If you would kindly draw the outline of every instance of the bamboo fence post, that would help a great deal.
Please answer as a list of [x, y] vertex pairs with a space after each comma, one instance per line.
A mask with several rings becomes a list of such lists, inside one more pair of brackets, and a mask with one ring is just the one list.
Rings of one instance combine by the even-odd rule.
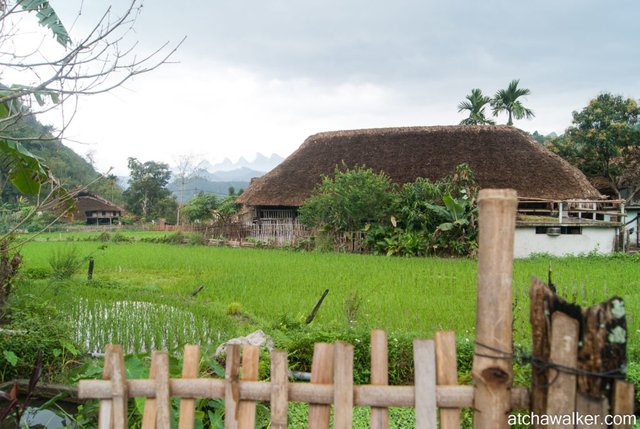
[[354, 347], [350, 344], [341, 341], [337, 341], [334, 346], [334, 429], [351, 429], [352, 423], [354, 399], [353, 386], [353, 367]]
[[[182, 379], [197, 379], [199, 374], [200, 352], [200, 347], [197, 345], [185, 345], [184, 349], [182, 375]], [[195, 417], [195, 398], [182, 398], [180, 401], [179, 429], [193, 429]]]
[[[311, 380], [311, 384], [332, 384], [333, 380], [334, 350], [333, 344], [325, 343], [316, 343], [314, 346], [314, 351], [312, 365]], [[330, 405], [325, 405], [309, 404], [308, 425], [309, 429], [329, 429], [330, 412], [331, 408]]]
[[416, 429], [437, 429], [436, 396], [436, 375], [435, 348], [433, 340], [422, 340], [416, 339], [413, 341], [414, 357], [414, 364], [415, 376], [414, 378], [415, 392]]
[[111, 374], [111, 388], [113, 401], [112, 406], [112, 425], [113, 429], [126, 429], [128, 426], [128, 406], [127, 408], [128, 396], [125, 370], [123, 352], [121, 346], [115, 346], [112, 350], [110, 358]]
[[[577, 368], [577, 362], [579, 325], [577, 320], [559, 311], [552, 313], [550, 362], [572, 368]], [[552, 381], [548, 389], [546, 414], [559, 416], [573, 413], [577, 407], [575, 403], [577, 384], [577, 379], [576, 375], [558, 371], [550, 368], [548, 378]], [[549, 425], [550, 428], [565, 429], [573, 429], [573, 425], [558, 423]]]
[[511, 409], [510, 392], [513, 377], [512, 358], [512, 291], [513, 249], [517, 195], [514, 190], [483, 189], [479, 193], [478, 201], [479, 211], [479, 250], [477, 287], [476, 342], [472, 373], [475, 386], [474, 401], [474, 427], [480, 429], [487, 428], [508, 429], [508, 415]]
[[[102, 399], [99, 404], [98, 429], [111, 429], [112, 405], [112, 399]], [[105, 349], [104, 364], [102, 376], [103, 380], [110, 380], [112, 371], [111, 368], [111, 356], [114, 350], [120, 347], [119, 345], [108, 344]]]
[[[155, 429], [156, 425], [157, 413], [156, 397], [152, 398], [146, 398], [145, 400], [143, 416], [141, 425], [143, 429]], [[155, 380], [155, 375], [157, 370], [156, 366], [158, 362], [154, 359], [152, 359], [149, 374], [149, 380]]]
[[[251, 345], [243, 345], [242, 362], [242, 381], [258, 381], [259, 361], [259, 347]], [[238, 425], [239, 429], [255, 429], [256, 411], [256, 401], [240, 400], [238, 412]]]
[[224, 383], [225, 387], [225, 414], [224, 425], [225, 429], [236, 429], [238, 424], [237, 421], [237, 408], [239, 400], [239, 386], [240, 350], [240, 346], [236, 344], [231, 344], [227, 346], [226, 358], [225, 377]]
[[[157, 412], [156, 399], [155, 397], [151, 398], [145, 398], [143, 416], [141, 425], [142, 429], [155, 429], [156, 427]], [[155, 380], [156, 366], [156, 361], [152, 359], [149, 374], [149, 380]]]
[[[436, 365], [436, 375], [437, 385], [457, 385], [457, 358], [455, 336], [454, 331], [438, 331], [435, 335]], [[460, 409], [444, 408], [439, 408], [440, 420], [440, 429], [460, 429]]]
[[156, 429], [170, 429], [171, 420], [170, 413], [170, 400], [171, 398], [169, 380], [169, 361], [167, 352], [154, 351], [152, 354], [152, 361], [155, 361], [156, 370], [155, 377], [155, 399], [157, 411], [156, 412]]
[[[381, 330], [373, 330], [371, 333], [371, 385], [388, 385], [388, 344], [386, 331]], [[388, 408], [371, 407], [370, 424], [371, 429], [387, 429], [389, 425]]]
[[[611, 415], [615, 416], [630, 416], [634, 414], [634, 384], [623, 380], [614, 380], [614, 390]], [[631, 422], [623, 423], [613, 425], [613, 429], [632, 429]]]
[[286, 429], [288, 420], [288, 360], [286, 351], [272, 351], [271, 357], [271, 427], [275, 429]]

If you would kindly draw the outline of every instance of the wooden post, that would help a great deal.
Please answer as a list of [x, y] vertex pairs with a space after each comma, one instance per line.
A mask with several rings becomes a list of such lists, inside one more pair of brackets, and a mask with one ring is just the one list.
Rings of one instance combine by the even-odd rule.
[[[111, 429], [112, 405], [112, 399], [102, 399], [99, 403], [98, 429]], [[105, 347], [105, 352], [102, 376], [103, 380], [111, 380], [111, 355], [114, 349], [122, 346], [109, 344]]]
[[[634, 414], [634, 384], [623, 380], [615, 380], [614, 383], [612, 409], [611, 415], [616, 416], [630, 416]], [[632, 429], [631, 422], [624, 422], [622, 423], [613, 425], [613, 429]]]
[[[146, 398], [145, 400], [143, 416], [141, 425], [143, 429], [156, 429], [157, 411], [156, 397], [153, 398]], [[149, 380], [155, 380], [155, 376], [157, 369], [157, 360], [152, 358], [149, 374]]]
[[224, 425], [225, 429], [236, 429], [238, 424], [237, 419], [237, 408], [239, 400], [239, 387], [238, 383], [239, 379], [240, 357], [240, 346], [237, 344], [231, 344], [227, 346], [225, 374], [225, 414]]
[[162, 352], [154, 351], [152, 354], [152, 359], [155, 363], [156, 370], [155, 377], [155, 391], [156, 395], [155, 400], [157, 409], [156, 416], [156, 429], [170, 429], [171, 420], [170, 413], [170, 396], [169, 373], [169, 361], [167, 352]]
[[[550, 362], [556, 364], [572, 368], [577, 368], [577, 362], [579, 325], [577, 320], [561, 312], [554, 312], [552, 316]], [[553, 369], [549, 369], [548, 379], [553, 381], [549, 385], [546, 414], [558, 416], [568, 415], [574, 412], [576, 408], [576, 392], [577, 384], [576, 375], [563, 372]], [[574, 426], [558, 423], [549, 425], [550, 428], [565, 429], [573, 429]]]
[[421, 429], [437, 429], [436, 398], [436, 377], [435, 346], [433, 340], [421, 340], [417, 339], [413, 341], [415, 377], [414, 383], [415, 389], [416, 428]]
[[286, 429], [288, 420], [288, 360], [286, 351], [273, 351], [271, 354], [271, 427], [274, 429]]
[[[311, 379], [311, 384], [332, 384], [333, 380], [334, 350], [333, 344], [325, 343], [315, 343], [312, 366]], [[328, 429], [330, 417], [330, 405], [319, 405], [309, 404], [308, 425], [309, 429]]]
[[[371, 333], [371, 385], [388, 385], [388, 345], [386, 332], [381, 330], [373, 330]], [[388, 408], [371, 407], [370, 424], [371, 429], [387, 429], [389, 425]]]
[[[447, 332], [438, 331], [435, 335], [436, 361], [436, 375], [437, 385], [457, 385], [457, 360], [455, 334], [452, 330]], [[440, 420], [440, 429], [460, 429], [460, 409], [439, 408]]]
[[[242, 365], [242, 381], [258, 381], [259, 361], [259, 353], [260, 349], [258, 346], [248, 345], [243, 346]], [[255, 429], [256, 411], [256, 401], [241, 400], [239, 404], [238, 417], [238, 429]]]
[[337, 341], [334, 346], [334, 429], [351, 429], [352, 425], [353, 409], [353, 367], [354, 347], [350, 344], [341, 341]]
[[113, 402], [112, 405], [112, 429], [126, 429], [128, 426], [128, 408], [127, 404], [128, 400], [128, 396], [126, 379], [123, 352], [121, 346], [115, 346], [112, 350], [110, 357], [111, 373], [111, 385]]
[[[200, 347], [197, 345], [185, 345], [183, 358], [182, 379], [197, 379], [199, 374], [200, 352]], [[193, 429], [195, 417], [195, 398], [182, 398], [180, 401], [179, 429]]]
[[479, 210], [479, 252], [477, 282], [476, 342], [472, 373], [475, 385], [474, 402], [474, 427], [480, 429], [485, 428], [508, 429], [508, 415], [510, 411], [510, 390], [513, 377], [512, 358], [512, 281], [515, 226], [515, 218], [517, 203], [517, 193], [513, 190], [500, 190], [484, 189], [479, 192], [478, 202]]

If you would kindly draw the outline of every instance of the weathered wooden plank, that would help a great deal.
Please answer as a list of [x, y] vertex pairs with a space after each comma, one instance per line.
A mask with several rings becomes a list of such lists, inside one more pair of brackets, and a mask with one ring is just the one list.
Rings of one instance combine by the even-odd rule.
[[[316, 343], [314, 346], [314, 351], [312, 365], [311, 380], [311, 384], [332, 384], [333, 380], [334, 348], [333, 344], [325, 343]], [[328, 429], [330, 417], [330, 405], [317, 405], [310, 402], [308, 418], [308, 425], [309, 429]], [[333, 393], [332, 391], [329, 403], [333, 401]]]
[[149, 374], [149, 379], [153, 384], [153, 389], [154, 389], [152, 397], [146, 397], [145, 402], [143, 416], [141, 425], [143, 429], [156, 429], [157, 413], [155, 383], [155, 378], [157, 361], [152, 358]]
[[[614, 391], [612, 405], [612, 416], [624, 416], [631, 417], [634, 413], [634, 402], [635, 398], [634, 393], [634, 384], [623, 380], [616, 380], [614, 383]], [[622, 421], [620, 422], [614, 422], [613, 429], [631, 429], [632, 427], [631, 421]]]
[[435, 351], [434, 341], [430, 340], [421, 340], [417, 339], [413, 341], [415, 378], [415, 393], [416, 429], [437, 429], [436, 397], [436, 374]]
[[288, 363], [287, 352], [283, 351], [273, 351], [271, 354], [271, 390], [270, 394], [271, 416], [271, 427], [275, 429], [286, 429], [288, 420]]
[[[109, 395], [109, 399], [100, 399], [99, 408], [98, 429], [111, 429], [112, 407], [111, 393]], [[111, 366], [111, 355], [114, 349], [120, 347], [119, 345], [108, 344], [105, 349], [104, 364], [102, 376], [103, 380], [110, 380], [112, 371]]]
[[162, 352], [154, 351], [152, 354], [152, 362], [155, 362], [155, 385], [156, 395], [155, 399], [157, 411], [156, 414], [156, 429], [170, 429], [171, 420], [170, 413], [170, 395], [169, 372], [169, 361], [167, 352]]
[[479, 243], [477, 284], [476, 345], [472, 371], [472, 375], [476, 388], [474, 398], [474, 428], [483, 428], [507, 429], [510, 406], [510, 391], [513, 378], [512, 356], [512, 293], [513, 249], [517, 200], [517, 193], [513, 190], [500, 190], [484, 189], [479, 192], [478, 202], [479, 212]]
[[123, 352], [121, 347], [114, 347], [110, 356], [111, 368], [111, 388], [113, 401], [112, 406], [112, 429], [126, 429], [128, 426], [128, 413], [127, 404], [128, 400], [126, 379]]
[[[182, 375], [182, 380], [190, 380], [197, 379], [199, 374], [200, 348], [198, 345], [185, 345], [184, 349]], [[195, 397], [193, 398], [182, 398], [180, 402], [179, 429], [193, 429], [195, 417]]]
[[577, 415], [582, 417], [581, 420], [576, 422], [576, 429], [606, 429], [605, 416], [608, 414], [609, 404], [607, 399], [603, 397], [595, 398], [590, 397], [582, 393], [578, 392], [576, 396], [576, 411]]
[[[454, 331], [438, 331], [435, 335], [436, 365], [436, 380], [438, 385], [457, 385], [457, 361], [455, 335]], [[441, 429], [460, 429], [460, 409], [452, 408], [439, 408], [439, 420]]]
[[[258, 381], [259, 359], [259, 353], [260, 349], [258, 346], [247, 345], [243, 346], [242, 361], [242, 380], [247, 381]], [[238, 429], [255, 429], [256, 413], [256, 401], [244, 400], [241, 399], [239, 403], [238, 416]]]
[[[386, 332], [381, 330], [373, 330], [371, 333], [371, 385], [388, 385], [388, 348]], [[387, 429], [389, 426], [388, 408], [372, 407], [370, 417], [370, 425], [371, 429]]]
[[[577, 368], [578, 337], [579, 331], [578, 321], [561, 312], [554, 312], [552, 317], [550, 363], [572, 368]], [[576, 408], [575, 400], [576, 396], [576, 375], [550, 368], [548, 379], [553, 380], [548, 389], [548, 400], [546, 414], [558, 416], [572, 414]], [[573, 429], [574, 425], [558, 422], [547, 427], [561, 429]]]
[[227, 345], [226, 361], [224, 387], [225, 397], [225, 422], [224, 420], [225, 429], [236, 429], [238, 426], [237, 406], [240, 399], [238, 381], [239, 383], [240, 353], [240, 346], [236, 344]]
[[353, 363], [354, 349], [352, 345], [341, 341], [337, 341], [334, 346], [334, 429], [350, 429], [352, 425], [354, 396], [353, 391]]

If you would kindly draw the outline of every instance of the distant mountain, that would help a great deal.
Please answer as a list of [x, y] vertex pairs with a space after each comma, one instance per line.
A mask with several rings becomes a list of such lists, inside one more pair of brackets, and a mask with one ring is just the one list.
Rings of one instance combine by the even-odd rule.
[[221, 162], [213, 164], [205, 160], [198, 164], [198, 168], [182, 189], [182, 185], [175, 179], [168, 187], [179, 200], [182, 192], [183, 201], [186, 202], [197, 195], [200, 192], [211, 192], [222, 196], [228, 194], [229, 187], [233, 187], [236, 192], [249, 186], [251, 179], [259, 177], [272, 169], [285, 159], [275, 153], [268, 157], [258, 152], [253, 161], [248, 161], [242, 156], [238, 161], [234, 162], [227, 157]]
[[229, 158], [225, 158], [221, 163], [211, 164], [205, 160], [199, 167], [213, 173], [224, 171], [232, 171], [241, 168], [245, 168], [262, 172], [268, 172], [284, 160], [282, 157], [274, 153], [269, 157], [257, 152], [256, 157], [253, 161], [247, 161], [247, 158], [242, 157], [236, 162], [232, 162]]
[[177, 200], [180, 201], [182, 196], [182, 200], [185, 204], [187, 202], [202, 192], [207, 193], [213, 193], [222, 196], [228, 195], [230, 187], [232, 187], [236, 193], [247, 188], [250, 182], [240, 181], [209, 181], [207, 178], [195, 177], [186, 182], [183, 191], [180, 184], [175, 181], [168, 185], [168, 189], [172, 191]]

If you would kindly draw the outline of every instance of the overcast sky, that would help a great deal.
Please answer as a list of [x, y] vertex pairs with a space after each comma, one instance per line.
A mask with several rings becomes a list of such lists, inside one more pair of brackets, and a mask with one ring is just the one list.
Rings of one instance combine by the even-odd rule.
[[[310, 135], [322, 131], [378, 127], [456, 124], [465, 117], [457, 112], [457, 104], [476, 86], [491, 95], [514, 79], [532, 91], [524, 103], [535, 111], [535, 119], [515, 121], [523, 130], [562, 133], [571, 121], [571, 111], [580, 109], [599, 92], [608, 91], [639, 99], [640, 93], [637, 20], [640, 15], [640, 2], [633, 0], [610, 2], [590, 0], [517, 1], [511, 0], [384, 1], [368, 0], [196, 0], [181, 2], [173, 0], [146, 0], [131, 41], [138, 41], [141, 55], [165, 42], [176, 43], [184, 36], [188, 37], [168, 65], [127, 83], [125, 87], [111, 93], [83, 99], [67, 138], [83, 142], [67, 144], [82, 155], [93, 150], [98, 168], [103, 171], [113, 166], [117, 174], [127, 174], [126, 157], [174, 163], [178, 156], [191, 154], [214, 163], [224, 158], [255, 157], [255, 153], [289, 155]], [[115, 13], [125, 10], [128, 0], [64, 0], [51, 2], [69, 27], [83, 2], [84, 12], [72, 30], [79, 34], [111, 3]], [[503, 115], [497, 122], [507, 122]]]

